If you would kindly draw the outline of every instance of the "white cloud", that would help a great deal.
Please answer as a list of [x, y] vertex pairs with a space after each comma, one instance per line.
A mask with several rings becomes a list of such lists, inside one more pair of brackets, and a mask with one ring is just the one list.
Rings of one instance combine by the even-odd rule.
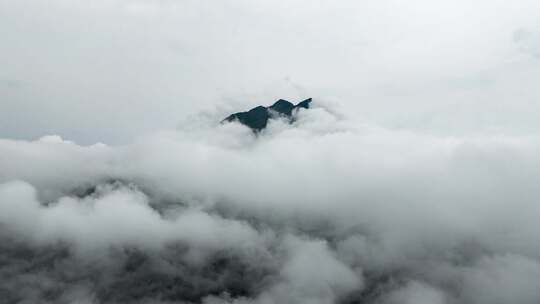
[[[0, 296], [11, 302], [155, 303], [190, 302], [247, 304], [302, 303], [538, 303], [540, 235], [538, 221], [540, 142], [538, 131], [540, 62], [536, 58], [539, 2], [534, 0], [506, 1], [345, 1], [338, 3], [305, 0], [256, 2], [241, 0], [226, 2], [113, 0], [0, 1], [0, 34], [3, 38], [0, 60], [0, 159]], [[313, 96], [315, 108], [300, 112], [293, 125], [275, 119], [257, 136], [242, 125], [218, 123], [230, 113], [283, 98], [296, 101]]]
[[[502, 299], [496, 293], [484, 297], [476, 293], [494, 286], [502, 293], [524, 293], [517, 303], [530, 303], [537, 298], [533, 285], [512, 285], [489, 275], [492, 256], [517, 256], [505, 264], [506, 258], [493, 260], [509, 267], [515, 282], [533, 282], [534, 268], [519, 265], [538, 262], [537, 188], [540, 141], [536, 136], [438, 136], [428, 133], [387, 129], [362, 122], [347, 114], [337, 116], [323, 107], [299, 112], [299, 119], [291, 126], [275, 120], [258, 137], [239, 124], [216, 124], [212, 116], [189, 128], [161, 132], [144, 137], [132, 144], [118, 147], [100, 145], [82, 146], [52, 137], [31, 142], [7, 140], [0, 141], [1, 168], [0, 219], [8, 238], [15, 237], [28, 246], [40, 248], [67, 246], [77, 258], [95, 256], [96, 266], [112, 280], [119, 280], [106, 260], [120, 266], [135, 253], [117, 254], [126, 250], [141, 251], [153, 265], [141, 268], [142, 276], [156, 272], [163, 277], [157, 288], [146, 290], [149, 297], [157, 296], [151, 290], [161, 291], [160, 283], [173, 279], [172, 275], [185, 267], [203, 267], [202, 276], [212, 276], [213, 271], [225, 271], [223, 282], [248, 289], [247, 293], [219, 294], [204, 293], [209, 283], [199, 276], [201, 295], [191, 297], [210, 301], [270, 303], [284, 301], [334, 303], [349, 297], [365, 297], [365, 301], [420, 301], [437, 303], [458, 300], [465, 304]], [[108, 299], [101, 287], [89, 284], [99, 300]], [[138, 279], [129, 275], [128, 288], [119, 293], [133, 297], [130, 284]], [[252, 271], [253, 281], [238, 275], [242, 271]], [[239, 287], [221, 287], [225, 293]], [[22, 246], [6, 241], [7, 248]], [[467, 286], [460, 285], [461, 280], [471, 280]], [[221, 256], [225, 262], [215, 262]]]
[[520, 50], [533, 56], [540, 58], [540, 33], [526, 29], [521, 28], [514, 32], [514, 40], [518, 46]]

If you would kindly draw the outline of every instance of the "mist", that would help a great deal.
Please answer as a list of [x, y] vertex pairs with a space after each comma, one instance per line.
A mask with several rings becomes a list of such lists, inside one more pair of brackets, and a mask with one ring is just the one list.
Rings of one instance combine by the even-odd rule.
[[540, 2], [533, 0], [427, 1], [370, 0], [366, 1], [343, 0], [338, 3], [303, 0], [202, 2], [191, 0], [106, 0], [82, 1], [0, 0], [0, 128], [2, 138], [33, 140], [53, 133], [86, 146], [100, 142], [114, 145], [130, 143], [142, 135], [176, 127], [180, 120], [203, 111], [221, 110], [227, 114], [270, 103], [280, 98], [298, 100], [309, 97], [337, 101], [357, 118], [390, 128], [413, 129], [443, 135], [461, 136], [476, 133], [537, 134], [540, 91], [536, 81], [540, 76], [539, 46], [540, 42]]
[[361, 122], [321, 102], [312, 109], [302, 109], [293, 124], [274, 119], [259, 135], [238, 123], [220, 124], [216, 116], [200, 115], [199, 125], [154, 133], [126, 146], [91, 145], [85, 147], [52, 135], [33, 141], [0, 140], [0, 222], [2, 226], [1, 295], [9, 303], [426, 303], [537, 303], [540, 277], [538, 209], [540, 168], [540, 139], [534, 136], [480, 136], [448, 137], [419, 132], [387, 129]]
[[[177, 303], [228, 304], [320, 303], [327, 304], [540, 304], [540, 102], [540, 2], [533, 0], [426, 1], [268, 1], [76, 0], [0, 0], [0, 279], [0, 303], [164, 304]], [[231, 114], [271, 104], [282, 97], [294, 104], [313, 97], [312, 107], [296, 109], [292, 117], [272, 116], [265, 129], [254, 131], [237, 121], [222, 121]]]

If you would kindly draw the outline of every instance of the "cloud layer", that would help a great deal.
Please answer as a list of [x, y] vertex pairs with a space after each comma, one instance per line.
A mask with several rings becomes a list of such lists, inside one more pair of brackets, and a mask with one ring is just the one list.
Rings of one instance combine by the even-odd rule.
[[537, 303], [540, 299], [540, 238], [539, 215], [540, 138], [533, 136], [488, 135], [436, 136], [427, 132], [383, 128], [352, 117], [334, 107], [319, 107], [301, 112], [293, 125], [275, 119], [259, 136], [237, 123], [220, 125], [218, 116], [204, 115], [178, 129], [148, 135], [129, 145], [114, 147], [101, 144], [84, 147], [51, 135], [35, 141], [0, 140], [0, 283], [0, 295], [10, 303], [312, 303]]

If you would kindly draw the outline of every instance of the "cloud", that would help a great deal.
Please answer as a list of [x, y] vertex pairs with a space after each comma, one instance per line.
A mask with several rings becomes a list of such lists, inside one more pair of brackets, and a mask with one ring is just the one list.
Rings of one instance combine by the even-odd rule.
[[115, 303], [168, 303], [177, 301], [216, 303], [347, 303], [358, 301], [369, 303], [506, 303], [533, 303], [539, 299], [536, 283], [540, 233], [537, 225], [540, 138], [533, 136], [496, 135], [438, 136], [428, 132], [390, 129], [370, 124], [323, 102], [310, 111], [300, 111], [293, 125], [275, 119], [257, 136], [238, 123], [219, 124], [220, 113], [206, 113], [194, 124], [184, 123], [180, 128], [146, 135], [133, 143], [118, 147], [103, 145], [82, 146], [53, 135], [34, 141], [0, 140], [0, 209], [1, 241], [0, 292], [9, 301]]
[[529, 54], [535, 57], [540, 58], [540, 32], [530, 30], [522, 28], [515, 31], [513, 37], [515, 42], [518, 46], [521, 51], [525, 53]]
[[414, 303], [419, 304], [441, 304], [448, 303], [445, 298], [444, 293], [428, 285], [418, 282], [412, 281], [405, 286], [392, 292], [384, 299], [383, 303], [401, 303], [410, 304]]
[[508, 301], [515, 301], [519, 303], [535, 303], [538, 299], [538, 280], [540, 277], [540, 265], [537, 260], [527, 258], [522, 256], [510, 255], [500, 255], [492, 257], [484, 257], [471, 268], [466, 270], [464, 276], [464, 285], [466, 285], [464, 296], [466, 300], [477, 303], [508, 303]]
[[[0, 298], [9, 303], [196, 303], [219, 304], [326, 303], [464, 303], [538, 303], [540, 274], [539, 183], [540, 171], [538, 35], [538, 0], [500, 1], [341, 1], [337, 3], [304, 0], [262, 1], [231, 0], [227, 2], [114, 0], [74, 1], [0, 0], [0, 34], [3, 38], [0, 60], [0, 213]], [[300, 112], [292, 125], [276, 119], [258, 136], [239, 124], [218, 124], [226, 115], [283, 98], [296, 102], [313, 96], [316, 108]]]

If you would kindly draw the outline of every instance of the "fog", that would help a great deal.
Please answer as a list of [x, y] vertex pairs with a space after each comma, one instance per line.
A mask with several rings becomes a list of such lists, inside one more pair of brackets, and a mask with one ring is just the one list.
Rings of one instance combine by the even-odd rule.
[[142, 137], [133, 143], [116, 147], [103, 144], [84, 146], [50, 135], [34, 141], [0, 140], [0, 221], [2, 225], [1, 294], [10, 303], [405, 303], [536, 303], [539, 299], [540, 268], [537, 183], [540, 177], [540, 139], [536, 136], [437, 136], [423, 132], [388, 129], [358, 121], [330, 102], [314, 101], [314, 108], [300, 111], [292, 126], [284, 120], [274, 120], [258, 135], [238, 123], [219, 124], [219, 116], [199, 115], [196, 123]]
[[540, 90], [536, 81], [540, 76], [540, 2], [535, 0], [415, 1], [379, 0], [360, 1], [260, 0], [255, 2], [243, 0], [201, 2], [193, 0], [49, 0], [0, 0], [0, 135], [5, 138], [33, 140], [50, 133], [83, 144], [104, 143], [125, 144], [156, 130], [173, 128], [187, 116], [219, 107], [233, 113], [261, 104], [267, 105], [280, 98], [296, 100], [313, 96], [338, 101], [358, 118], [391, 128], [413, 128], [438, 134], [459, 135], [483, 132], [521, 134], [536, 133], [538, 128]]
[[[282, 303], [361, 304], [536, 304], [540, 302], [540, 116], [540, 2], [533, 0], [426, 1], [272, 1], [72, 0], [0, 0], [0, 279], [0, 303], [82, 303], [87, 304], [130, 303], [275, 304]], [[229, 114], [269, 105], [281, 97], [294, 103], [313, 97], [312, 109], [300, 109], [292, 120], [275, 118], [258, 134], [237, 122], [219, 123]]]

